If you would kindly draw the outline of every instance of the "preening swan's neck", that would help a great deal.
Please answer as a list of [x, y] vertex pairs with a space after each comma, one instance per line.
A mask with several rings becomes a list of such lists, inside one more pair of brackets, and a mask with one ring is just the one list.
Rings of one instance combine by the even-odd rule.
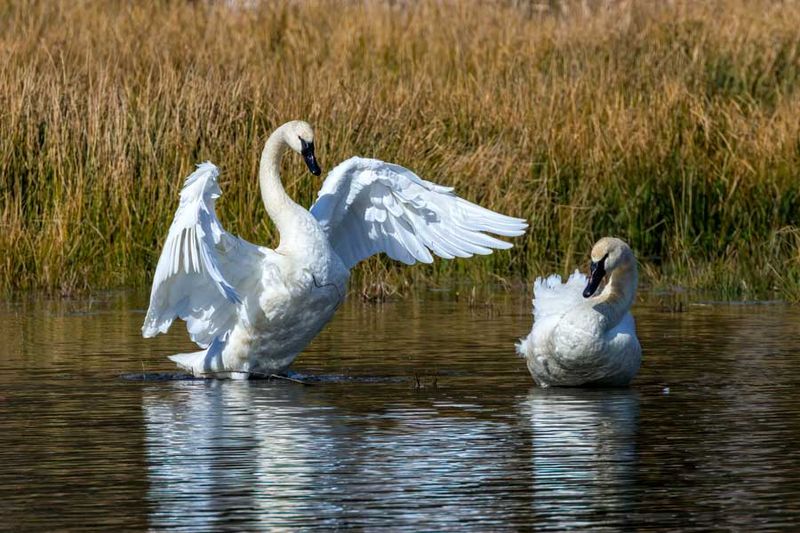
[[280, 177], [280, 166], [282, 155], [288, 147], [285, 139], [284, 128], [282, 127], [274, 131], [268, 139], [263, 150], [260, 163], [259, 176], [260, 189], [266, 211], [275, 224], [283, 239], [287, 236], [295, 226], [294, 222], [298, 209], [302, 209], [285, 193]]
[[635, 258], [627, 263], [615, 268], [601, 294], [594, 299], [593, 308], [605, 316], [607, 320], [607, 329], [612, 329], [621, 321], [633, 303], [638, 282], [638, 272]]

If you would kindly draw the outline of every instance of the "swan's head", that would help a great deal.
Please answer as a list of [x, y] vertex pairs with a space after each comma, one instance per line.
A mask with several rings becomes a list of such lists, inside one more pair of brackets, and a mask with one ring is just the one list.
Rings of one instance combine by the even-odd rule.
[[290, 148], [296, 152], [301, 154], [310, 172], [316, 176], [321, 175], [321, 170], [316, 160], [315, 154], [314, 137], [314, 132], [311, 126], [305, 121], [292, 121], [284, 124], [284, 131], [285, 139]]
[[596, 291], [605, 276], [621, 266], [626, 265], [635, 260], [632, 251], [628, 245], [620, 239], [611, 237], [606, 237], [599, 240], [593, 247], [591, 252], [590, 275], [589, 283], [583, 292], [583, 296], [587, 298], [591, 297]]

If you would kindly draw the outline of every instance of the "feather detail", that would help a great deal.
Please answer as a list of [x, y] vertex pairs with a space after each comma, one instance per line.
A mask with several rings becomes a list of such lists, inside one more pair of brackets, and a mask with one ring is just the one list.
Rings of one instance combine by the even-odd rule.
[[188, 176], [180, 193], [180, 204], [176, 212], [155, 271], [148, 312], [141, 331], [145, 337], [151, 337], [168, 330], [176, 317], [186, 321], [190, 338], [204, 349], [216, 340], [224, 340], [239, 318], [239, 311], [243, 303], [242, 294], [259, 279], [265, 256], [261, 249], [226, 232], [215, 215], [215, 201], [222, 194], [217, 181], [219, 169], [209, 161], [197, 166], [197, 170]]
[[327, 177], [310, 211], [321, 224], [333, 248], [348, 268], [377, 253], [385, 253], [394, 259], [410, 265], [418, 262], [429, 263], [433, 261], [431, 253], [447, 259], [490, 254], [493, 249], [509, 249], [511, 244], [486, 234], [490, 233], [507, 237], [520, 236], [528, 226], [524, 220], [499, 214], [467, 201], [455, 195], [452, 188], [439, 185], [422, 179], [406, 168], [378, 160], [354, 157], [343, 162], [333, 169]]

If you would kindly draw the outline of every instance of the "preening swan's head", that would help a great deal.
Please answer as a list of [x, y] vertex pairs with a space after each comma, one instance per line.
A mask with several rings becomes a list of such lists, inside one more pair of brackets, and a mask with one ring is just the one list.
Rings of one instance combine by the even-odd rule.
[[611, 237], [604, 237], [598, 241], [593, 247], [591, 253], [590, 276], [589, 282], [586, 288], [583, 292], [583, 296], [587, 298], [591, 297], [596, 291], [605, 276], [621, 266], [630, 264], [635, 259], [632, 251], [628, 245], [620, 239]]
[[321, 175], [321, 170], [316, 160], [315, 154], [314, 137], [314, 132], [312, 127], [305, 121], [292, 121], [283, 125], [284, 135], [286, 142], [292, 150], [302, 155], [307, 166], [310, 172], [316, 176]]

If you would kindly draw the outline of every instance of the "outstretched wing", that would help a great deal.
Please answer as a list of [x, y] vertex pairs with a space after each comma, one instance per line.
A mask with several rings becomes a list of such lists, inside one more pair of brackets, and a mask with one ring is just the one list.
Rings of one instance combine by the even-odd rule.
[[431, 252], [443, 258], [470, 257], [474, 254], [489, 255], [493, 249], [509, 249], [511, 244], [488, 235], [483, 232], [509, 237], [521, 235], [527, 226], [524, 220], [499, 214], [469, 202], [455, 195], [452, 188], [437, 185], [422, 179], [406, 168], [378, 160], [354, 157], [338, 165], [327, 177], [310, 211], [324, 228], [335, 251], [349, 268], [366, 258], [383, 251], [394, 259], [408, 264], [433, 262]]
[[251, 291], [260, 278], [262, 265], [266, 257], [266, 250], [227, 233], [222, 227], [215, 214], [214, 205], [221, 192], [216, 179], [219, 173], [218, 168], [209, 161], [198, 165], [197, 170], [188, 177], [180, 194], [180, 204], [176, 212], [156, 269], [151, 293], [149, 309], [142, 328], [143, 336], [150, 337], [166, 332], [176, 317], [185, 320], [191, 339], [202, 347], [206, 347], [219, 337], [224, 337], [237, 322], [244, 295]]

